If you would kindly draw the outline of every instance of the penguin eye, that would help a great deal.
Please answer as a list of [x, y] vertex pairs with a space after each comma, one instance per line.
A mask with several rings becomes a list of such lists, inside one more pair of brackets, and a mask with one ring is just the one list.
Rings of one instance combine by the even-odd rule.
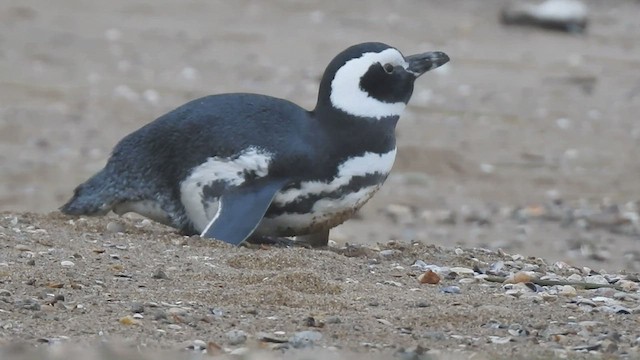
[[383, 68], [385, 72], [389, 74], [393, 73], [395, 68], [392, 64], [388, 63], [384, 65], [383, 64]]

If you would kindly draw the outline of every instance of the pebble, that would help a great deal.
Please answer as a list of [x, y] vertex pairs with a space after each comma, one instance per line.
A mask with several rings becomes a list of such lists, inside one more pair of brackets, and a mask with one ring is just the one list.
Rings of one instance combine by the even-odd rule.
[[139, 325], [140, 323], [140, 321], [132, 316], [130, 314], [119, 319], [119, 323], [123, 325]]
[[188, 310], [180, 307], [172, 307], [167, 310], [167, 312], [168, 314], [174, 316], [184, 316], [188, 315]]
[[197, 339], [192, 341], [191, 345], [186, 348], [190, 350], [201, 351], [207, 349], [207, 344], [206, 342], [202, 340]]
[[581, 282], [583, 281], [583, 277], [577, 274], [571, 274], [567, 279], [567, 281], [574, 282]]
[[463, 278], [458, 281], [461, 284], [469, 284], [474, 283], [483, 279], [482, 277], [486, 277], [488, 275], [478, 275], [477, 277], [469, 278]]
[[61, 261], [61, 266], [66, 267], [71, 267], [75, 266], [75, 263], [71, 261], [65, 260], [66, 261]]
[[32, 251], [27, 245], [21, 244], [17, 244], [15, 247], [16, 250], [24, 252], [27, 251]]
[[240, 330], [232, 330], [226, 333], [227, 343], [232, 346], [240, 345], [245, 343], [247, 339], [247, 335], [244, 331]]
[[456, 286], [446, 286], [441, 289], [441, 292], [451, 294], [460, 294], [461, 292], [461, 291], [460, 287]]
[[387, 250], [383, 250], [379, 252], [379, 256], [386, 259], [395, 257], [396, 256], [401, 254], [401, 251], [399, 250], [393, 249], [389, 249]]
[[322, 333], [315, 331], [310, 330], [308, 331], [303, 331], [295, 333], [289, 340], [290, 345], [295, 348], [305, 348], [314, 346], [318, 341], [322, 339]]
[[622, 279], [624, 280], [620, 280], [615, 284], [621, 287], [623, 291], [630, 292], [635, 292], [639, 290], [640, 290], [640, 285], [636, 282], [631, 281]]
[[520, 271], [513, 274], [512, 274], [503, 282], [506, 284], [527, 283], [532, 282], [535, 278], [534, 272], [530, 272]]
[[577, 291], [575, 288], [575, 287], [568, 285], [561, 285], [563, 286], [559, 286], [558, 293], [558, 295], [570, 297], [573, 297], [577, 295]]
[[498, 344], [504, 344], [508, 343], [512, 341], [512, 338], [510, 337], [488, 336], [491, 343]]
[[586, 276], [584, 279], [585, 282], [590, 283], [601, 284], [608, 285], [609, 283], [604, 276], [600, 275], [589, 275], [591, 276]]
[[440, 281], [440, 276], [436, 273], [431, 270], [428, 270], [422, 274], [418, 276], [418, 279], [419, 283], [424, 284], [438, 284]]
[[122, 223], [114, 221], [110, 221], [106, 226], [106, 231], [109, 233], [124, 233], [125, 231], [125, 227]]
[[463, 267], [451, 267], [449, 270], [452, 272], [454, 272], [460, 275], [472, 275], [474, 274], [474, 270], [469, 268]]
[[135, 302], [131, 304], [131, 312], [134, 313], [144, 313], [144, 306], [143, 304], [138, 302]]

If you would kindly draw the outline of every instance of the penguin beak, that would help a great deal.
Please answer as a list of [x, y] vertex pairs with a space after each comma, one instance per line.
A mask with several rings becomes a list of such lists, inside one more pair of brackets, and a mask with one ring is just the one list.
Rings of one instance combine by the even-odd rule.
[[416, 78], [425, 73], [429, 71], [439, 67], [447, 63], [451, 59], [445, 53], [437, 51], [433, 52], [429, 52], [408, 56], [405, 58], [408, 63], [407, 71], [408, 71], [415, 75]]

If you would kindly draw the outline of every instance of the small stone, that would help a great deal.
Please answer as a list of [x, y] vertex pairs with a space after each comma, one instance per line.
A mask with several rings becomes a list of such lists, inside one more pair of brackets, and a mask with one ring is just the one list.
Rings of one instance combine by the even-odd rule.
[[234, 357], [246, 358], [249, 352], [249, 349], [245, 347], [239, 347], [241, 348], [237, 348], [230, 351], [229, 354], [230, 355]]
[[640, 285], [637, 283], [632, 281], [626, 280], [619, 280], [615, 285], [619, 285], [622, 289], [623, 290], [627, 292], [634, 292], [639, 290], [640, 289]]
[[476, 277], [470, 278], [462, 278], [459, 280], [457, 281], [461, 284], [469, 284], [474, 283], [483, 279], [479, 278], [483, 276], [486, 277], [488, 276], [486, 275], [479, 275], [479, 276], [477, 279]]
[[584, 279], [585, 282], [590, 283], [600, 284], [604, 285], [608, 285], [609, 283], [604, 276], [600, 275], [589, 275], [591, 276], [586, 276]]
[[109, 233], [124, 233], [125, 231], [125, 227], [122, 223], [114, 221], [110, 221], [106, 226], [106, 231]]
[[441, 279], [439, 275], [433, 271], [432, 270], [428, 270], [422, 274], [418, 276], [418, 281], [422, 284], [432, 284], [434, 285], [439, 283]]
[[294, 334], [289, 340], [290, 345], [295, 348], [304, 348], [311, 347], [318, 341], [322, 339], [322, 333], [315, 331], [302, 331]]
[[401, 251], [399, 250], [393, 249], [389, 249], [387, 250], [383, 250], [379, 252], [379, 256], [382, 258], [389, 259], [401, 254]]
[[575, 287], [568, 285], [563, 285], [559, 287], [558, 291], [558, 295], [564, 296], [571, 297], [577, 296], [577, 291], [575, 288]]
[[474, 274], [474, 270], [469, 268], [463, 267], [451, 267], [449, 270], [452, 272], [454, 272], [460, 275], [472, 275]]
[[4, 289], [0, 289], [0, 297], [9, 297], [11, 296], [11, 292], [8, 290]]
[[460, 287], [456, 286], [446, 286], [448, 287], [443, 287], [441, 290], [441, 292], [451, 294], [460, 294], [461, 292], [461, 291]]
[[519, 272], [510, 275], [504, 282], [506, 284], [529, 283], [535, 279], [535, 277], [532, 272], [519, 271]]
[[19, 251], [25, 252], [26, 251], [32, 251], [27, 245], [21, 244], [17, 244], [16, 246], [15, 244], [15, 249]]
[[142, 319], [145, 317], [142, 314], [138, 313], [134, 313], [133, 316], [134, 319]]
[[490, 342], [496, 344], [506, 344], [512, 341], [512, 339], [513, 338], [509, 337], [490, 336], [489, 335]]
[[596, 307], [597, 305], [595, 302], [589, 299], [581, 298], [579, 298], [576, 303], [579, 305], [585, 305], [591, 307]]
[[191, 347], [195, 350], [203, 350], [207, 348], [207, 343], [201, 340], [196, 339], [198, 340], [193, 340], [192, 344], [191, 342]]
[[244, 331], [240, 330], [232, 330], [226, 333], [226, 335], [228, 344], [232, 346], [240, 345], [245, 343], [247, 339], [247, 335]]
[[329, 316], [325, 319], [325, 323], [328, 324], [338, 324], [342, 322], [340, 317], [336, 316]]
[[135, 302], [131, 304], [131, 312], [134, 313], [144, 313], [144, 306], [143, 304], [138, 302]]
[[65, 261], [61, 261], [61, 266], [66, 267], [71, 267], [75, 266], [74, 262], [66, 260]]
[[422, 260], [416, 260], [411, 266], [411, 268], [417, 269], [421, 271], [425, 271], [432, 268], [430, 267], [435, 265], [429, 265]]
[[119, 319], [120, 324], [125, 325], [139, 325], [140, 323], [140, 321], [136, 319], [132, 316], [130, 314]]
[[170, 324], [166, 327], [172, 330], [181, 330], [182, 328], [182, 326], [175, 324]]
[[577, 274], [571, 274], [567, 279], [568, 281], [573, 282], [581, 282], [583, 281], [583, 277], [581, 275]]
[[179, 307], [172, 307], [167, 310], [167, 312], [168, 314], [174, 316], [184, 316], [188, 315], [188, 311], [186, 309]]

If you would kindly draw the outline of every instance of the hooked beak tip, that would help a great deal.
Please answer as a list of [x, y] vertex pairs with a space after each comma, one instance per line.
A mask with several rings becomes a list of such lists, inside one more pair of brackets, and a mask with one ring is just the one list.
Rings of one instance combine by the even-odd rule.
[[432, 52], [428, 52], [409, 56], [406, 58], [409, 64], [408, 71], [412, 72], [417, 77], [429, 71], [437, 68], [445, 64], [450, 61], [449, 56], [443, 52], [437, 51]]

